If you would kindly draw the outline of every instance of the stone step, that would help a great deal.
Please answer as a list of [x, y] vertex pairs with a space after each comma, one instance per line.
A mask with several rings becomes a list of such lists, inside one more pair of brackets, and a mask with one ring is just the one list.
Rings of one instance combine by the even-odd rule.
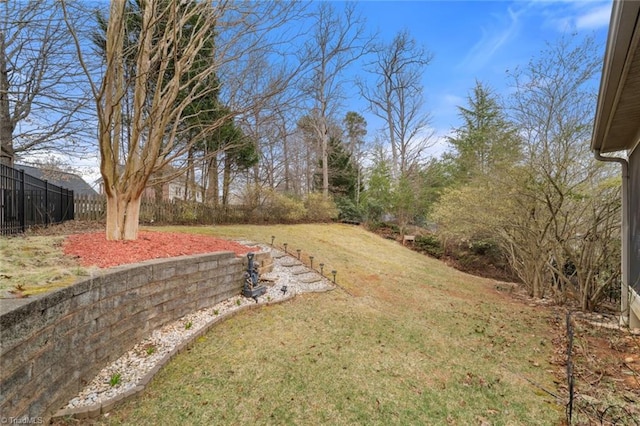
[[322, 281], [322, 277], [319, 275], [313, 275], [315, 276], [305, 279], [301, 280], [302, 283], [306, 284], [310, 284]]

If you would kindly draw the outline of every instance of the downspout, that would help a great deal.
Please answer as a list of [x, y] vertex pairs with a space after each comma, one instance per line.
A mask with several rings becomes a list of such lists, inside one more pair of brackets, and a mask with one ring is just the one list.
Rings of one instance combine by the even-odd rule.
[[629, 294], [630, 264], [629, 260], [630, 246], [629, 217], [629, 179], [628, 162], [625, 158], [617, 157], [610, 157], [602, 156], [599, 149], [593, 149], [595, 159], [604, 162], [615, 162], [621, 164], [622, 182], [621, 188], [622, 196], [622, 207], [621, 240], [622, 249], [621, 258], [621, 270], [622, 274], [621, 291], [621, 307], [620, 326], [629, 326], [630, 317]]

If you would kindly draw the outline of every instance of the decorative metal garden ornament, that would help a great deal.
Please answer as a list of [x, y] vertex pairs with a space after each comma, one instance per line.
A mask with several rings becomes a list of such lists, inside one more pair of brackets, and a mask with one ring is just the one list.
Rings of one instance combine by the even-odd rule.
[[257, 264], [253, 261], [255, 254], [251, 252], [247, 254], [248, 264], [247, 269], [244, 274], [245, 281], [243, 286], [242, 295], [246, 297], [254, 299], [254, 301], [258, 302], [257, 298], [262, 295], [266, 293], [266, 287], [258, 284], [259, 282], [259, 277], [258, 268]]

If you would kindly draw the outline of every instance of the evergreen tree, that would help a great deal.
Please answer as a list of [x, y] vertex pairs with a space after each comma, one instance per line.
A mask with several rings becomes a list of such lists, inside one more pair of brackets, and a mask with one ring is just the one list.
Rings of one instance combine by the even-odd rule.
[[220, 127], [215, 139], [217, 139], [217, 144], [224, 153], [223, 189], [222, 194], [222, 204], [226, 207], [229, 203], [230, 189], [233, 178], [233, 172], [237, 172], [246, 170], [252, 167], [259, 161], [259, 157], [255, 143], [245, 136], [242, 131], [231, 119]]
[[357, 175], [355, 202], [356, 209], [360, 204], [360, 194], [362, 187], [362, 166], [361, 161], [362, 155], [362, 151], [364, 144], [364, 137], [367, 133], [367, 123], [364, 117], [356, 112], [351, 111], [347, 113], [343, 122], [345, 126], [347, 141], [347, 148], [355, 163]]
[[330, 138], [330, 149], [328, 158], [330, 174], [329, 179], [329, 185], [330, 193], [335, 197], [346, 197], [355, 202], [356, 194], [356, 190], [358, 182], [358, 173], [351, 154], [346, 150], [342, 141], [336, 138]]
[[480, 82], [476, 82], [473, 92], [467, 97], [468, 107], [459, 106], [459, 115], [463, 121], [463, 125], [455, 130], [455, 135], [447, 139], [455, 151], [447, 157], [452, 161], [456, 170], [456, 180], [463, 182], [467, 182], [477, 175], [488, 175], [497, 166], [506, 162], [510, 163], [515, 162], [521, 152], [521, 148], [512, 126], [507, 120], [497, 98], [492, 91]]
[[[357, 169], [353, 161], [351, 154], [348, 153], [342, 141], [335, 137], [329, 137], [329, 144], [328, 162], [329, 170], [329, 192], [335, 198], [347, 198], [352, 201], [355, 201], [358, 176]], [[322, 177], [319, 172], [315, 174], [315, 184], [317, 188], [321, 187], [321, 181]]]
[[387, 213], [391, 211], [392, 197], [392, 174], [389, 160], [384, 154], [382, 147], [377, 147], [374, 151], [373, 160], [373, 164], [369, 171], [366, 189], [363, 194], [363, 201], [367, 214], [368, 221], [381, 221]]

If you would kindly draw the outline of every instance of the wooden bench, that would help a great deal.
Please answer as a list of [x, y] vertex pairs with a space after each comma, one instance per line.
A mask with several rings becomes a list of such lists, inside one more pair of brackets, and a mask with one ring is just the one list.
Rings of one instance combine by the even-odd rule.
[[402, 244], [405, 245], [406, 245], [407, 242], [415, 243], [415, 235], [404, 235], [403, 238]]

